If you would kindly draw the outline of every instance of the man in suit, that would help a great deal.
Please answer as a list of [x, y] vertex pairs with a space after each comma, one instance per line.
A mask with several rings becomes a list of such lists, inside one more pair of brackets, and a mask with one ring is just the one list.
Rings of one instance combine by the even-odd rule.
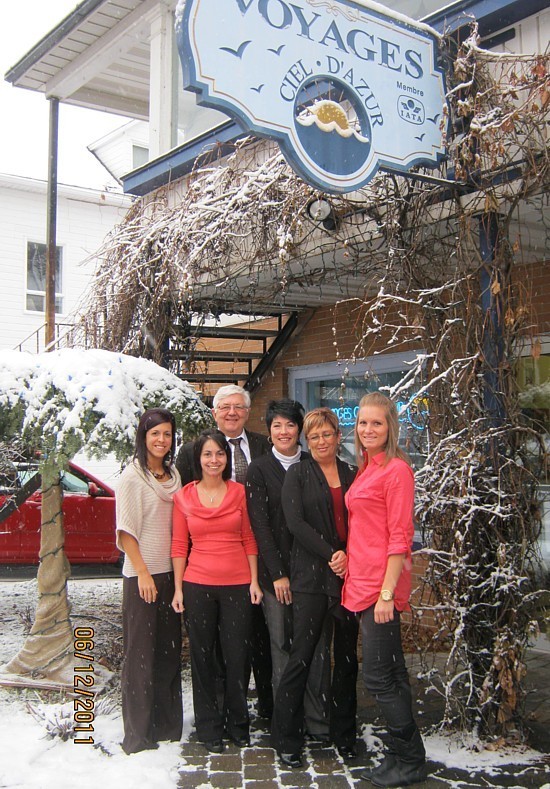
[[[220, 388], [216, 393], [213, 400], [213, 413], [218, 429], [227, 437], [232, 453], [232, 479], [244, 484], [247, 467], [251, 459], [270, 452], [270, 446], [266, 436], [244, 429], [249, 416], [251, 403], [249, 392], [237, 385], [228, 385]], [[257, 713], [261, 717], [271, 718], [273, 709], [273, 698], [271, 681], [272, 671], [269, 634], [261, 606], [252, 606], [251, 660], [258, 697]], [[184, 485], [196, 479], [193, 461], [193, 441], [182, 445], [176, 459], [176, 465]]]

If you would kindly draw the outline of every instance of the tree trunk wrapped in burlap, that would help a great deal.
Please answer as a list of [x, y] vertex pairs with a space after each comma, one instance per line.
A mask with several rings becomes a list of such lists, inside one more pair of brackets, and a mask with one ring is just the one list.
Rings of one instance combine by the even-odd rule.
[[40, 563], [37, 575], [38, 593], [39, 597], [33, 626], [21, 650], [7, 665], [5, 670], [11, 674], [28, 675], [34, 678], [72, 686], [74, 681], [73, 633], [70, 618], [70, 606], [66, 592], [67, 581], [70, 576], [70, 565], [63, 550], [64, 540], [64, 530], [62, 508], [62, 494], [58, 472], [53, 471], [49, 473], [44, 468], [42, 484], [42, 509]]

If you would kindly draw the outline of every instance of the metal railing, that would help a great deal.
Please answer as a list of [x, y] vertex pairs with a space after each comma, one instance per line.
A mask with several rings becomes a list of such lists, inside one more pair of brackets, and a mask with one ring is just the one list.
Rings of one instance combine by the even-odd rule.
[[55, 338], [53, 342], [47, 345], [45, 343], [45, 328], [46, 324], [44, 323], [30, 334], [14, 347], [14, 350], [23, 351], [27, 351], [31, 353], [39, 353], [64, 347], [72, 347], [73, 343], [73, 335], [75, 328], [74, 324], [64, 323], [56, 323], [55, 328]]

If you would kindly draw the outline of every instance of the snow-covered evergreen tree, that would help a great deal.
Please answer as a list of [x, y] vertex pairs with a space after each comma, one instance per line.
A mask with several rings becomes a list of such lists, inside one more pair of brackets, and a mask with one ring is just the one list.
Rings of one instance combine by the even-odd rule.
[[211, 423], [211, 413], [190, 386], [165, 369], [150, 361], [108, 351], [67, 349], [39, 355], [30, 355], [14, 351], [0, 351], [0, 439], [21, 438], [27, 446], [39, 451], [39, 464], [42, 477], [42, 509], [40, 563], [38, 573], [38, 601], [34, 625], [20, 652], [4, 667], [4, 673], [30, 677], [61, 685], [72, 685], [74, 674], [73, 639], [67, 590], [70, 567], [65, 555], [60, 474], [74, 455], [82, 449], [99, 458], [113, 452], [121, 462], [131, 456], [137, 424], [141, 413], [151, 407], [164, 406], [174, 413], [183, 439], [190, 438]]

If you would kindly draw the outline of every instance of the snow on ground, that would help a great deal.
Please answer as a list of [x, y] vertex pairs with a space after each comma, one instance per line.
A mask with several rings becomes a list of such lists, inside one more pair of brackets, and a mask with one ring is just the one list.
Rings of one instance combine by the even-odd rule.
[[[131, 786], [137, 789], [166, 789], [177, 786], [179, 773], [194, 769], [184, 762], [178, 743], [161, 743], [158, 750], [126, 756], [120, 746], [123, 734], [118, 677], [116, 671], [113, 687], [95, 698], [94, 744], [81, 744], [48, 735], [44, 722], [36, 721], [36, 716], [72, 720], [73, 704], [58, 693], [0, 687], [0, 787], [24, 789], [45, 789], [54, 786], [58, 789], [117, 789], [122, 786]], [[69, 595], [73, 605], [72, 618], [74, 627], [94, 627], [95, 659], [105, 655], [115, 667], [120, 660], [122, 637], [120, 619], [122, 583], [120, 578], [104, 578], [99, 580], [69, 580]], [[448, 768], [495, 777], [486, 784], [497, 787], [506, 764], [514, 764], [516, 774], [519, 766], [540, 762], [541, 754], [526, 748], [477, 751], [473, 744], [440, 735], [426, 736], [426, 750], [430, 760]], [[16, 582], [0, 580], [0, 664], [7, 662], [23, 644], [26, 629], [32, 620], [36, 597], [36, 580]], [[193, 727], [192, 697], [188, 671], [184, 671], [184, 740], [188, 740]], [[380, 751], [381, 743], [370, 725], [363, 725], [363, 736], [371, 753]], [[439, 774], [438, 786], [465, 786]]]
[[[75, 789], [93, 789], [113, 789], [126, 786], [168, 789], [177, 785], [178, 767], [183, 766], [178, 743], [162, 743], [158, 750], [127, 756], [120, 748], [123, 732], [118, 692], [112, 689], [105, 694], [110, 701], [111, 711], [102, 712], [105, 703], [96, 697], [94, 728], [94, 745], [48, 737], [45, 725], [36, 721], [27, 708], [28, 703], [39, 713], [46, 712], [48, 717], [65, 712], [72, 720], [73, 705], [54, 692], [42, 693], [32, 690], [19, 690], [0, 687], [0, 787]], [[99, 644], [101, 627], [115, 627], [114, 639], [118, 638], [116, 623], [120, 611], [122, 582], [116, 579], [69, 580], [69, 594], [73, 604], [73, 627], [94, 626]], [[25, 619], [34, 608], [36, 597], [36, 580], [22, 582], [0, 582], [0, 664], [7, 662], [24, 642]], [[184, 739], [188, 738], [192, 725], [192, 705], [190, 683], [186, 680], [184, 686]], [[100, 657], [98, 649], [95, 656]]]

